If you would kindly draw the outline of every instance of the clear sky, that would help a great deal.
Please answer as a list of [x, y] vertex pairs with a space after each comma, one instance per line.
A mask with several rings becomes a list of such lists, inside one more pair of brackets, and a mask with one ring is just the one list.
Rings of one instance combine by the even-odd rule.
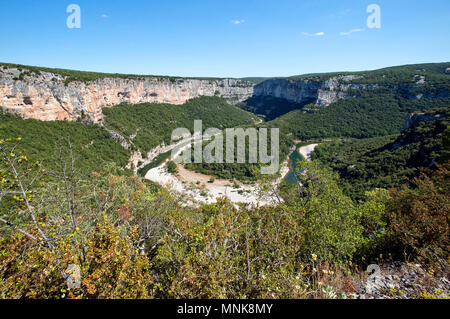
[[[364, 70], [403, 64], [450, 61], [450, 0], [444, 0], [259, 0], [14, 0], [0, 0], [0, 61], [23, 64], [105, 72], [188, 76], [240, 77], [251, 76], [284, 76], [319, 72]], [[81, 29], [69, 29], [66, 25], [68, 14], [65, 9], [71, 2], [81, 7]], [[378, 4], [381, 9], [381, 29], [367, 28], [367, 5]]]

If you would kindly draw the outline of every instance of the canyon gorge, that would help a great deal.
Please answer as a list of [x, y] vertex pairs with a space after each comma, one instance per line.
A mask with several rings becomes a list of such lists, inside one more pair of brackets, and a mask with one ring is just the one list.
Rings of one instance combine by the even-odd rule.
[[3, 65], [0, 69], [0, 106], [5, 111], [17, 114], [23, 118], [31, 118], [44, 121], [59, 120], [83, 120], [93, 123], [102, 123], [102, 108], [125, 103], [129, 104], [150, 103], [182, 104], [190, 99], [202, 96], [221, 96], [233, 105], [257, 97], [268, 97], [280, 99], [299, 105], [310, 103], [320, 106], [327, 106], [341, 99], [353, 97], [356, 91], [384, 89], [402, 90], [410, 100], [433, 96], [416, 93], [416, 89], [427, 84], [425, 76], [418, 77], [416, 82], [407, 86], [394, 88], [380, 84], [364, 84], [364, 75], [332, 75], [319, 79], [313, 77], [268, 79], [258, 83], [240, 79], [219, 79], [183, 78], [148, 76], [103, 75], [94, 80], [86, 81], [73, 80], [55, 71], [30, 71], [24, 66]]

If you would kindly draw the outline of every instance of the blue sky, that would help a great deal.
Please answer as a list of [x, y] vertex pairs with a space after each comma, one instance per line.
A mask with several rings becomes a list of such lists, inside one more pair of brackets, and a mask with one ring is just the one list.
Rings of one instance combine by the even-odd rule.
[[[169, 0], [38, 0], [0, 0], [0, 61], [23, 64], [105, 72], [190, 76], [242, 77], [247, 76], [284, 76], [319, 72], [364, 70], [403, 64], [450, 61], [450, 0], [373, 0], [369, 1], [347, 0]], [[369, 14], [365, 9], [373, 2], [381, 7], [381, 29], [369, 29], [365, 23]], [[68, 29], [66, 8], [73, 2], [81, 7], [81, 29]], [[359, 30], [346, 35], [349, 30]]]

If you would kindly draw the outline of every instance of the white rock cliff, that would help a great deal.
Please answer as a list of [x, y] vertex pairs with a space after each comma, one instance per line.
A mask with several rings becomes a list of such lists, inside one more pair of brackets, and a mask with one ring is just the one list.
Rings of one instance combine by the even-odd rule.
[[0, 107], [6, 111], [14, 113], [26, 118], [32, 118], [42, 120], [75, 120], [81, 117], [86, 117], [96, 123], [102, 120], [102, 107], [108, 107], [124, 103], [134, 104], [148, 102], [176, 104], [182, 104], [190, 99], [202, 96], [211, 96], [218, 95], [223, 97], [231, 103], [236, 103], [245, 100], [253, 95], [253, 83], [234, 79], [215, 79], [211, 80], [189, 79], [180, 79], [157, 77], [125, 78], [105, 77], [95, 81], [85, 82], [76, 81], [65, 84], [65, 80], [62, 76], [47, 72], [33, 73], [21, 77], [21, 71], [15, 68], [0, 69]]
[[[157, 77], [106, 77], [93, 81], [84, 82], [78, 81], [69, 82], [60, 75], [48, 72], [25, 72], [14, 67], [1, 67], [0, 72], [0, 106], [3, 110], [17, 114], [24, 118], [32, 118], [40, 120], [76, 120], [81, 118], [95, 123], [102, 122], [102, 107], [109, 107], [123, 103], [134, 104], [147, 102], [154, 103], [182, 104], [190, 99], [202, 96], [223, 96], [229, 103], [236, 104], [255, 96], [266, 96], [283, 99], [297, 104], [313, 103], [318, 106], [327, 106], [341, 99], [351, 98], [356, 90], [397, 89], [373, 84], [358, 84], [359, 75], [345, 75], [333, 76], [321, 81], [305, 77], [301, 79], [270, 79], [256, 85], [252, 82], [236, 79], [192, 79]], [[414, 99], [420, 99], [426, 97], [440, 97], [432, 94], [427, 95], [421, 94], [415, 96], [415, 89], [426, 84], [426, 79], [422, 76], [414, 86], [400, 88], [405, 92], [409, 92], [407, 98]], [[447, 92], [442, 96], [449, 96]]]

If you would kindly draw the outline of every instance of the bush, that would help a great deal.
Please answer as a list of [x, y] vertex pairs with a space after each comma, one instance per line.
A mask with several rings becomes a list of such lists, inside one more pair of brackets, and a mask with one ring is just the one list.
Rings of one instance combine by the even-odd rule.
[[361, 212], [349, 197], [345, 196], [337, 184], [335, 175], [328, 169], [321, 168], [317, 162], [304, 162], [300, 164], [299, 171], [303, 171], [299, 176], [299, 189], [300, 197], [294, 205], [301, 216], [300, 220], [304, 245], [302, 250], [304, 257], [315, 253], [321, 261], [342, 262], [350, 259], [359, 247], [364, 244], [363, 229], [361, 222]]
[[403, 254], [409, 258], [417, 258], [427, 263], [435, 264], [441, 261], [445, 262], [449, 255], [449, 227], [450, 199], [448, 195], [450, 194], [450, 165], [448, 162], [440, 167], [437, 171], [424, 173], [418, 178], [414, 182], [416, 189], [412, 189], [404, 188], [399, 190], [395, 189], [391, 191], [391, 200], [388, 205], [389, 235], [395, 250], [399, 255]]
[[172, 174], [174, 174], [178, 173], [178, 169], [176, 163], [172, 161], [168, 161], [166, 165], [167, 171]]
[[244, 209], [239, 210], [228, 201], [222, 200], [216, 204], [208, 205], [193, 211], [179, 210], [170, 215], [171, 227], [155, 258], [154, 265], [163, 271], [157, 296], [168, 298], [238, 298], [301, 297], [303, 276], [298, 276], [301, 266], [297, 254], [303, 244], [295, 213], [274, 208]]
[[[149, 266], [148, 259], [144, 256], [139, 255], [137, 250], [132, 246], [137, 234], [135, 230], [130, 236], [123, 235], [123, 231], [112, 224], [105, 216], [98, 224], [95, 233], [87, 242], [87, 253], [84, 261], [77, 258], [76, 252], [69, 239], [61, 239], [53, 251], [38, 245], [19, 233], [7, 240], [0, 241], [0, 296], [4, 298], [133, 298], [146, 298], [151, 297], [151, 292], [147, 288], [152, 282], [149, 272]], [[80, 265], [81, 273], [81, 288], [69, 290], [61, 272], [66, 270], [70, 264]]]

